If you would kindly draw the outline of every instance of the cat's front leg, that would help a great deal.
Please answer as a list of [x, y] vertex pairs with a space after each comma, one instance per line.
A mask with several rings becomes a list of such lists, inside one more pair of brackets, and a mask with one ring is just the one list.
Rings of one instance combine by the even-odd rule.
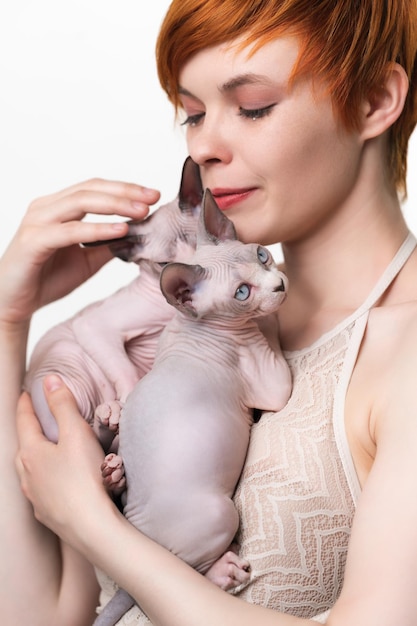
[[249, 562], [238, 555], [238, 545], [232, 544], [227, 552], [222, 555], [210, 568], [205, 574], [206, 577], [223, 590], [228, 591], [235, 588], [244, 583], [248, 582], [250, 578], [250, 566]]

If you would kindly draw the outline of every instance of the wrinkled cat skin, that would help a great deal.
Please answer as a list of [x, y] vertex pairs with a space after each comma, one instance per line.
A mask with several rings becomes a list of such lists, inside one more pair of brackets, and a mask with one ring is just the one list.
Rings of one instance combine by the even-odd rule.
[[[111, 401], [124, 401], [138, 380], [151, 369], [160, 333], [175, 312], [167, 303], [160, 290], [159, 279], [162, 268], [168, 261], [186, 261], [193, 255], [196, 244], [196, 230], [203, 192], [198, 166], [188, 157], [184, 163], [179, 194], [175, 200], [161, 207], [144, 220], [130, 222], [128, 236], [107, 243], [115, 256], [137, 263], [140, 269], [139, 276], [106, 299], [89, 305], [73, 317], [49, 330], [40, 340], [33, 351], [24, 386], [30, 392], [35, 409], [47, 438], [57, 442], [57, 425], [45, 401], [42, 384], [45, 374], [53, 372], [59, 374], [71, 390], [85, 419], [93, 424], [95, 408], [104, 402], [112, 409]], [[104, 449], [108, 449], [115, 435], [111, 415], [107, 415], [111, 428], [102, 427], [100, 420], [94, 426]]]
[[[203, 573], [230, 547], [238, 527], [238, 515], [231, 499], [245, 460], [253, 417], [253, 408], [277, 411], [285, 405], [291, 393], [290, 371], [278, 345], [278, 330], [275, 326], [275, 341], [268, 343], [255, 318], [276, 320], [275, 313], [286, 297], [287, 279], [277, 268], [268, 250], [256, 244], [244, 244], [237, 240], [233, 224], [218, 208], [210, 192], [206, 189], [197, 232], [197, 248], [190, 264], [170, 263], [161, 272], [161, 288], [167, 300], [178, 311], [162, 333], [153, 369], [138, 382], [122, 408], [119, 429], [119, 454], [124, 464], [127, 489], [122, 495], [125, 515], [136, 527]], [[114, 624], [134, 602], [123, 590], [119, 590], [95, 622], [97, 626]], [[110, 484], [115, 457], [111, 455], [102, 469]]]

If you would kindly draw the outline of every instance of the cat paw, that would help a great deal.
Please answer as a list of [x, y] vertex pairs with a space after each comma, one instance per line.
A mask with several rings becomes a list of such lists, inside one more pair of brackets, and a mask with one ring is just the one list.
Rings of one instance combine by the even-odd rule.
[[208, 579], [223, 590], [227, 591], [233, 589], [238, 586], [249, 581], [250, 577], [250, 565], [248, 561], [240, 557], [237, 553], [237, 546], [233, 544], [227, 552], [215, 562], [205, 574]]
[[118, 431], [119, 423], [121, 415], [122, 403], [116, 400], [114, 401], [105, 402], [97, 406], [94, 415], [94, 419], [95, 429], [101, 430], [103, 427], [115, 433]]
[[109, 453], [105, 458], [101, 466], [103, 482], [109, 492], [116, 496], [120, 495], [126, 489], [126, 479], [122, 457], [113, 453]]

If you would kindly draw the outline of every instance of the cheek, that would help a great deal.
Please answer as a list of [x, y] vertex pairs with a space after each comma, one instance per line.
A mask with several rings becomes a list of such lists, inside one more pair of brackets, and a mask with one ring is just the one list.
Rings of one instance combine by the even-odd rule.
[[263, 145], [264, 154], [269, 155], [270, 169], [277, 175], [284, 174], [292, 178], [297, 177], [301, 178], [324, 168], [337, 166], [336, 157], [340, 158], [346, 150], [350, 149], [345, 137], [332, 125], [319, 118], [313, 117], [306, 122], [291, 120], [291, 123], [283, 124], [278, 128], [273, 129], [265, 138]]
[[298, 211], [304, 209], [300, 204], [305, 203], [306, 207], [321, 204], [323, 207], [341, 202], [355, 184], [360, 166], [361, 148], [355, 135], [348, 135], [331, 123], [329, 119], [312, 118], [311, 123], [288, 127], [278, 134], [270, 136], [264, 146], [265, 154], [269, 154], [269, 162], [267, 166], [266, 175], [271, 184], [270, 190], [273, 194], [276, 202]]
[[[280, 241], [290, 240], [306, 233], [338, 208], [350, 194], [356, 183], [360, 167], [360, 148], [354, 138], [341, 137], [334, 133], [317, 133], [315, 131], [297, 138], [293, 132], [291, 141], [282, 141], [277, 151], [277, 142], [272, 139], [264, 143], [263, 150], [254, 161], [264, 186], [260, 202], [249, 211], [235, 217], [234, 221], [240, 238], [244, 241], [255, 241], [267, 245]], [[264, 158], [262, 174], [258, 167]], [[268, 158], [262, 157], [267, 154]]]

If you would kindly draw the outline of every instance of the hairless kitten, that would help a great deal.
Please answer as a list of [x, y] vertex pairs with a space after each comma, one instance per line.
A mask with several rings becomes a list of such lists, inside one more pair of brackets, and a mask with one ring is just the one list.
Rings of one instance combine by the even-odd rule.
[[[130, 283], [102, 301], [91, 304], [70, 319], [52, 328], [40, 339], [33, 352], [25, 381], [25, 388], [30, 392], [34, 406], [46, 436], [57, 442], [57, 426], [44, 397], [42, 382], [45, 375], [52, 372], [58, 373], [71, 390], [85, 419], [94, 424], [94, 428], [105, 450], [109, 450], [117, 430], [112, 421], [113, 401], [124, 401], [136, 383], [152, 366], [159, 335], [174, 313], [161, 293], [159, 279], [162, 268], [168, 261], [187, 261], [195, 251], [197, 223], [203, 192], [198, 166], [188, 157], [184, 163], [179, 194], [175, 200], [159, 208], [143, 221], [130, 221], [128, 235], [122, 238], [88, 245], [109, 245], [114, 255], [126, 261], [133, 261], [139, 265], [139, 275]], [[103, 410], [95, 409], [104, 402]]]
[[[210, 192], [206, 189], [198, 224], [196, 251], [190, 263], [170, 263], [162, 271], [160, 279], [161, 289], [167, 300], [177, 311], [161, 335], [153, 368], [135, 386], [121, 410], [119, 429], [119, 457], [108, 455], [102, 468], [106, 483], [122, 491], [122, 501], [126, 518], [143, 532], [203, 573], [227, 551], [237, 531], [239, 520], [232, 499], [246, 456], [253, 416], [253, 408], [277, 411], [285, 405], [291, 392], [290, 372], [279, 346], [277, 325], [267, 341], [256, 318], [276, 324], [276, 311], [286, 297], [287, 279], [278, 269], [267, 249], [257, 244], [244, 244], [237, 239], [233, 224], [218, 208]], [[121, 588], [96, 619], [95, 626], [115, 624], [135, 601]], [[119, 482], [121, 471], [126, 473]]]

